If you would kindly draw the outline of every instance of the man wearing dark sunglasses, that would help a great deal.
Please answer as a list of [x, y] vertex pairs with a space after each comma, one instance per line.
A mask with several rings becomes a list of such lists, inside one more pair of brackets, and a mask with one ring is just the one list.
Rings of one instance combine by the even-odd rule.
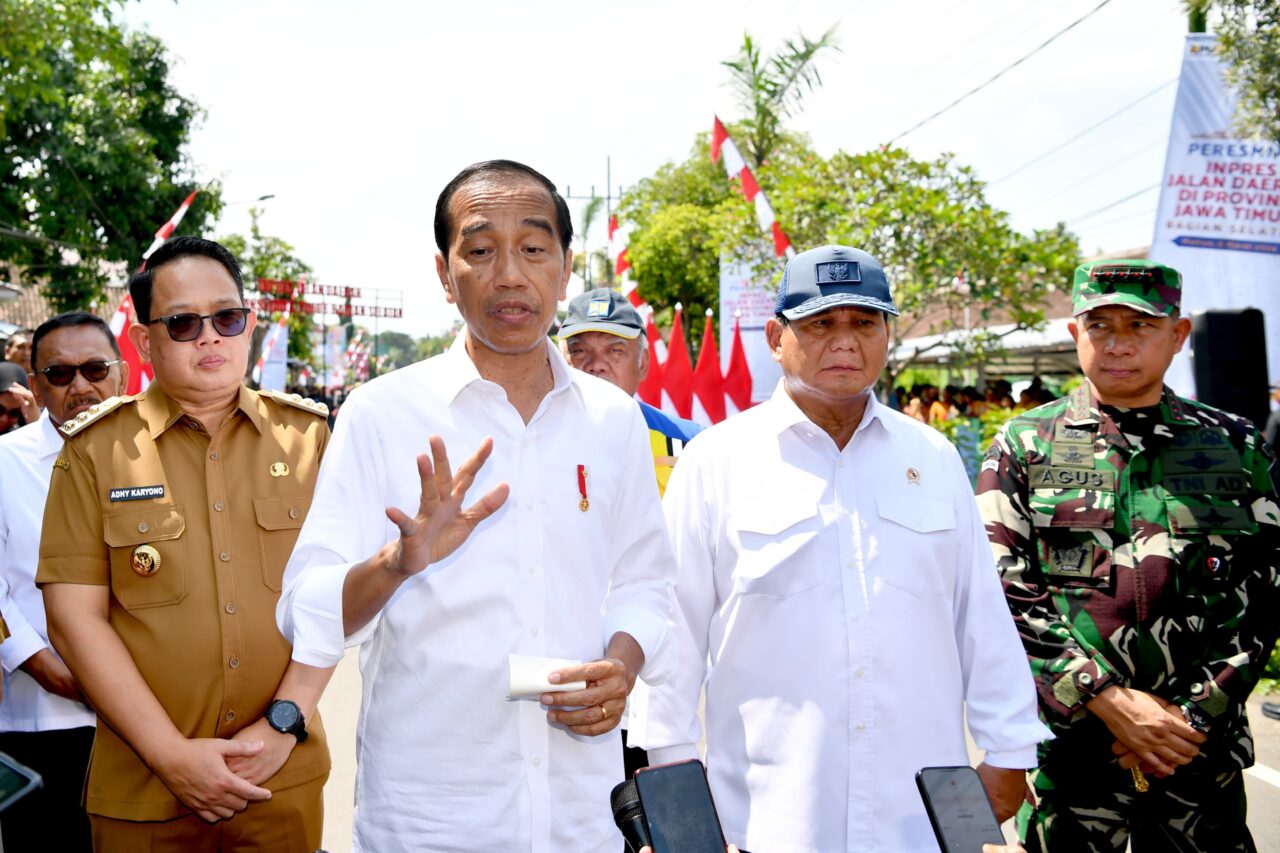
[[42, 323], [31, 337], [32, 389], [44, 406], [44, 416], [0, 440], [0, 607], [12, 633], [0, 647], [6, 698], [0, 705], [0, 750], [41, 773], [44, 785], [8, 809], [0, 826], [6, 850], [91, 851], [89, 822], [79, 802], [94, 736], [95, 714], [85, 703], [75, 678], [49, 644], [43, 599], [34, 582], [42, 523], [51, 472], [64, 440], [58, 429], [65, 422], [125, 390], [129, 367], [120, 361], [116, 342], [103, 319], [79, 310], [58, 315]]
[[[324, 407], [295, 397], [251, 391], [243, 385], [255, 316], [244, 307], [240, 266], [225, 248], [210, 241], [185, 236], [164, 244], [129, 284], [138, 321], [127, 332], [140, 355], [154, 366], [155, 381], [142, 395], [107, 402], [63, 424], [66, 445], [54, 466], [37, 578], [44, 590], [51, 639], [100, 717], [84, 796], [96, 850], [253, 850], [310, 853], [321, 843], [322, 793], [330, 759], [314, 705], [332, 670], [290, 664], [290, 649], [272, 619], [286, 561], [306, 513], [328, 432]], [[58, 382], [68, 371], [45, 371], [42, 381]], [[97, 367], [78, 364], [76, 380]]]

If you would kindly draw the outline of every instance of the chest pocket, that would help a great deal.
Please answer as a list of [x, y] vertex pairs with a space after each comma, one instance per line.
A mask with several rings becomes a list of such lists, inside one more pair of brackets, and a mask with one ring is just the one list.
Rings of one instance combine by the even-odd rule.
[[103, 516], [104, 538], [110, 550], [112, 592], [124, 608], [130, 610], [176, 604], [186, 597], [185, 520], [179, 505], [156, 505], [147, 507], [111, 513]]
[[895, 535], [896, 542], [886, 541], [886, 553], [882, 553], [878, 562], [882, 570], [880, 574], [885, 583], [917, 597], [940, 594], [945, 591], [940, 566], [946, 555], [937, 552], [939, 548], [947, 549], [952, 541], [948, 536], [945, 542], [934, 542], [932, 537], [920, 535], [952, 530], [956, 527], [955, 506], [951, 501], [936, 498], [896, 495], [878, 495], [876, 499], [878, 516], [882, 519], [911, 531], [904, 540]]
[[259, 528], [260, 557], [264, 584], [273, 591], [280, 592], [285, 568], [309, 509], [310, 497], [255, 499], [254, 504], [256, 518]]
[[1033, 524], [1040, 571], [1049, 583], [1072, 587], [1109, 587], [1113, 579], [1113, 540], [1115, 525], [1115, 492], [1081, 488], [1077, 489], [1033, 489], [1029, 495], [1028, 506]]
[[1251, 544], [1248, 537], [1257, 532], [1258, 527], [1245, 498], [1233, 499], [1224, 496], [1167, 494], [1164, 500], [1167, 512], [1174, 559], [1183, 567], [1176, 575], [1179, 592], [1187, 594], [1219, 592], [1237, 585], [1241, 580], [1238, 576], [1241, 571], [1249, 571], [1251, 560], [1239, 552]]
[[740, 509], [736, 508], [731, 522], [738, 538], [738, 559], [735, 571], [735, 585], [740, 593], [785, 598], [822, 584], [822, 568], [816, 540], [821, 522], [817, 504], [788, 503], [772, 498], [759, 500], [742, 500]]

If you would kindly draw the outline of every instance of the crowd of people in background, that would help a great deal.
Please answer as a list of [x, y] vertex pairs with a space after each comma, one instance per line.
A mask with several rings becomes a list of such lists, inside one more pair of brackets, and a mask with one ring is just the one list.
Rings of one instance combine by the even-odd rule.
[[982, 391], [972, 385], [961, 386], [948, 384], [941, 388], [929, 383], [913, 384], [909, 390], [904, 386], [895, 387], [888, 401], [891, 406], [923, 423], [934, 424], [963, 417], [981, 417], [989, 411], [998, 409], [1010, 413], [1026, 411], [1058, 398], [1062, 393], [1046, 386], [1042, 377], [1036, 375], [1025, 388], [1021, 389], [1015, 398], [1012, 382], [1005, 377], [988, 381]]

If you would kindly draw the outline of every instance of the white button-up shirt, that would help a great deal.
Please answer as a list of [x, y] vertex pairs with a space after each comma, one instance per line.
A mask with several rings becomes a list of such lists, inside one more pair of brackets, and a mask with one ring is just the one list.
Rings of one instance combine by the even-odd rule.
[[770, 400], [711, 429], [686, 448], [665, 493], [664, 507], [678, 564], [676, 634], [680, 647], [677, 676], [632, 707], [631, 743], [648, 748], [653, 764], [695, 756], [701, 730], [696, 709], [705, 674], [707, 765], [714, 797], [727, 839], [751, 851], [936, 851], [937, 846], [913, 778], [922, 766], [968, 765], [963, 717], [990, 764], [1011, 769], [1035, 766], [1035, 745], [1049, 735], [1038, 719], [1033, 684], [960, 457], [942, 435], [871, 400], [856, 432], [843, 450], [796, 406], [780, 385]]
[[[363, 699], [358, 732], [354, 848], [379, 853], [413, 850], [616, 851], [621, 842], [609, 806], [610, 789], [624, 777], [619, 736], [582, 737], [550, 724], [537, 701], [508, 701], [508, 653], [588, 660], [601, 658], [611, 635], [622, 630], [636, 639], [646, 654], [642, 674], [653, 684], [665, 680], [676, 657], [667, 638], [674, 566], [655, 484], [647, 428], [637, 405], [615, 386], [569, 368], [554, 347], [546, 347], [555, 383], [527, 425], [498, 384], [481, 379], [461, 339], [447, 353], [365, 384], [344, 403], [321, 469], [313, 502], [287, 570], [277, 621], [293, 645], [293, 659], [319, 667], [335, 664], [343, 652], [341, 588], [348, 569], [400, 535], [383, 512], [390, 505], [415, 513], [422, 490], [414, 460], [434, 432], [442, 435], [455, 468], [491, 435], [494, 451], [468, 492], [467, 506], [501, 482], [510, 484], [509, 498], [454, 554], [404, 583], [374, 620], [344, 642], [362, 645]], [[580, 509], [579, 465], [587, 466], [587, 510]]]
[[0, 645], [0, 659], [4, 672], [4, 697], [0, 704], [0, 731], [38, 732], [96, 725], [95, 714], [85, 705], [48, 692], [19, 667], [33, 655], [49, 646], [43, 597], [34, 582], [44, 511], [54, 463], [63, 445], [63, 439], [45, 411], [38, 420], [0, 438], [0, 609], [12, 635]]

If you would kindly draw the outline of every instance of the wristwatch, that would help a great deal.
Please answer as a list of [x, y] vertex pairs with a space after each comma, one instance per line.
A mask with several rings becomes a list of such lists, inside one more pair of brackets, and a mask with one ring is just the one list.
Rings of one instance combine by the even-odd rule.
[[304, 742], [308, 736], [303, 715], [298, 705], [291, 700], [275, 700], [270, 704], [266, 716], [266, 720], [271, 727], [281, 733], [294, 735], [298, 743]]

